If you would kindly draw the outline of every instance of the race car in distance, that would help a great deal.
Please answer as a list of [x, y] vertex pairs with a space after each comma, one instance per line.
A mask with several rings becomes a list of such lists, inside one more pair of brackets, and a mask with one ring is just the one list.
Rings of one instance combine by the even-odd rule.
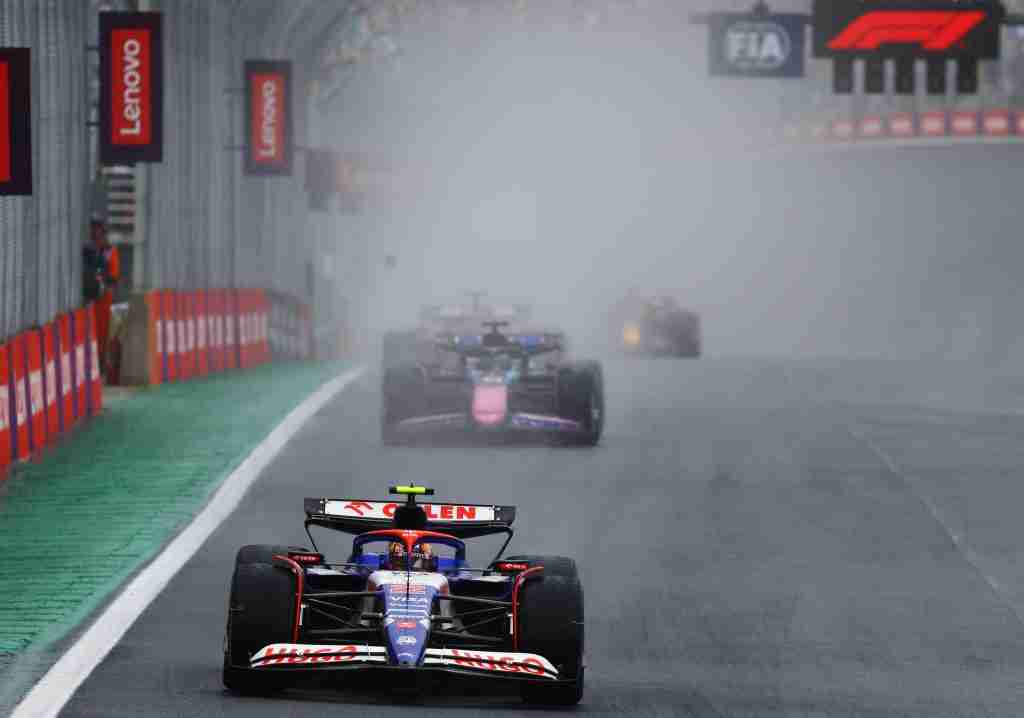
[[700, 318], [695, 312], [682, 308], [672, 297], [647, 298], [631, 294], [615, 305], [610, 311], [609, 320], [611, 344], [618, 351], [633, 355], [663, 357], [700, 358], [702, 350]]
[[[484, 684], [516, 690], [527, 704], [574, 706], [583, 695], [584, 597], [575, 562], [568, 557], [501, 556], [513, 536], [514, 506], [417, 503], [416, 497], [434, 493], [423, 487], [391, 487], [390, 493], [406, 497], [404, 502], [305, 498], [305, 527], [313, 548], [266, 545], [244, 546], [237, 554], [231, 587], [223, 659], [223, 685], [240, 694], [266, 694], [300, 685], [315, 675], [339, 688], [366, 686], [368, 678], [385, 676], [391, 686], [409, 690], [454, 676], [496, 679]], [[344, 562], [327, 561], [317, 547], [309, 528], [318, 527], [355, 535], [350, 553]], [[484, 568], [469, 567], [465, 539], [502, 534], [508, 536], [497, 556]]]
[[485, 304], [482, 300], [486, 292], [465, 292], [472, 299], [470, 303], [454, 303], [443, 305], [429, 305], [421, 308], [417, 326], [413, 329], [385, 332], [382, 342], [382, 368], [424, 360], [429, 360], [434, 352], [437, 337], [446, 334], [478, 334], [483, 322], [492, 321], [505, 321], [520, 327], [531, 319], [530, 307], [523, 304]]
[[450, 434], [479, 437], [544, 436], [565, 444], [593, 446], [599, 442], [604, 423], [604, 389], [601, 365], [594, 361], [567, 361], [562, 336], [557, 333], [502, 333], [508, 322], [483, 322], [488, 331], [469, 334], [440, 333], [427, 351], [419, 350], [417, 361], [385, 368], [382, 381], [382, 441], [390, 445], [418, 438]]

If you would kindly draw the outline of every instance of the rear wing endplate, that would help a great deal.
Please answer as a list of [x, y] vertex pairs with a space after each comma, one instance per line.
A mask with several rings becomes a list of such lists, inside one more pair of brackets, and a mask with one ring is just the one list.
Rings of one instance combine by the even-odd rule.
[[[353, 534], [359, 534], [369, 531], [394, 527], [395, 510], [405, 502], [350, 499], [306, 498], [304, 504], [307, 525], [313, 525]], [[449, 503], [416, 503], [427, 515], [427, 529], [449, 534], [459, 538], [470, 538], [495, 534], [510, 533], [510, 527], [514, 520], [516, 510], [514, 506], [507, 506]]]

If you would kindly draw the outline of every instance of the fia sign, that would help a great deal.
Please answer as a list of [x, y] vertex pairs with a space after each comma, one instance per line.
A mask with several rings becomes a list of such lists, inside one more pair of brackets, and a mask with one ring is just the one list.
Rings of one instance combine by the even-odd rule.
[[805, 52], [805, 28], [806, 18], [795, 14], [774, 15], [758, 13], [754, 14], [716, 13], [709, 18], [709, 54], [710, 74], [714, 76], [757, 77], [800, 77], [804, 76]]

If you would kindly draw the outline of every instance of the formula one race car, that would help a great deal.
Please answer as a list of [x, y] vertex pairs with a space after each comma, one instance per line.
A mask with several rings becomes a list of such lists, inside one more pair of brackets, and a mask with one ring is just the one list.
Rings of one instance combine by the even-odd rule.
[[[230, 691], [245, 694], [264, 694], [301, 685], [308, 679], [333, 682], [334, 687], [365, 687], [372, 676], [399, 683], [405, 690], [458, 677], [491, 686], [516, 689], [525, 702], [546, 705], [574, 705], [581, 700], [584, 680], [584, 596], [574, 560], [565, 557], [501, 556], [513, 536], [514, 506], [416, 503], [416, 495], [432, 495], [430, 488], [393, 486], [389, 492], [407, 497], [404, 503], [356, 500], [305, 499], [305, 524], [313, 549], [270, 545], [246, 546], [238, 551], [232, 582], [225, 640], [223, 682]], [[350, 556], [343, 562], [328, 561], [318, 550], [309, 528], [315, 526], [355, 535]], [[468, 566], [465, 539], [499, 534], [508, 536], [497, 556], [485, 569]]]
[[452, 432], [464, 436], [544, 436], [569, 444], [593, 446], [599, 442], [604, 422], [604, 392], [602, 368], [597, 361], [566, 361], [562, 336], [556, 333], [507, 335], [501, 332], [508, 322], [483, 322], [490, 331], [482, 334], [439, 334], [432, 346], [432, 353], [409, 363], [385, 368], [382, 378], [382, 440], [389, 444]]
[[478, 291], [465, 293], [472, 299], [471, 303], [454, 303], [421, 307], [416, 328], [386, 332], [383, 337], [381, 358], [383, 368], [420, 361], [428, 361], [434, 352], [437, 337], [443, 335], [477, 334], [483, 322], [494, 321], [510, 322], [520, 329], [531, 317], [530, 306], [515, 303], [497, 304], [484, 303], [485, 292]]
[[617, 351], [635, 355], [664, 357], [697, 358], [702, 355], [700, 317], [695, 312], [681, 308], [675, 300], [670, 297], [651, 299], [629, 296], [612, 308], [609, 323], [612, 345]]

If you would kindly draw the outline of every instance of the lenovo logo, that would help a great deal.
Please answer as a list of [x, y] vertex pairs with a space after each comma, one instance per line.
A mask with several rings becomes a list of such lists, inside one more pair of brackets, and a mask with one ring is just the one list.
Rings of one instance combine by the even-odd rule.
[[253, 77], [253, 113], [252, 142], [256, 161], [260, 163], [281, 163], [284, 158], [283, 146], [284, 142], [284, 78], [277, 74], [260, 74]]
[[146, 145], [152, 141], [151, 82], [150, 32], [143, 29], [126, 29], [112, 31], [113, 59], [111, 70], [112, 74], [111, 142], [116, 145]]
[[101, 158], [104, 163], [115, 164], [142, 162], [158, 162], [162, 160], [162, 27], [160, 13], [104, 12], [100, 14], [101, 113]]
[[967, 10], [960, 11], [906, 10], [879, 10], [862, 15], [849, 24], [828, 43], [828, 49], [835, 51], [874, 51], [885, 45], [915, 45], [928, 52], [948, 52], [988, 17], [983, 11]]
[[[247, 108], [246, 127], [246, 170], [247, 174], [272, 175], [290, 175], [292, 162], [292, 124], [290, 114], [290, 63], [285, 61], [248, 60], [245, 67]], [[254, 326], [243, 326], [244, 336], [250, 339], [254, 334]]]

